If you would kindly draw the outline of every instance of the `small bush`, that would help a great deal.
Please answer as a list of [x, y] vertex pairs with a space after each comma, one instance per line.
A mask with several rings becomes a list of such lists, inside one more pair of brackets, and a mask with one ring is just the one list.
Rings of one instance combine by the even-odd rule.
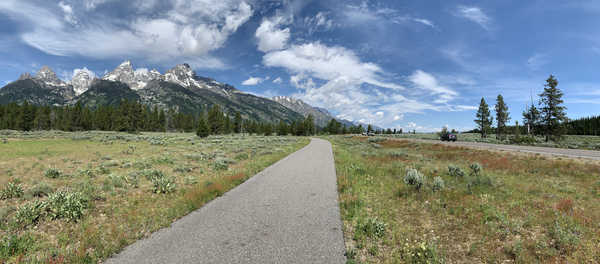
[[134, 173], [130, 173], [125, 177], [124, 178], [125, 182], [134, 188], [139, 188], [139, 180], [138, 173]]
[[249, 157], [247, 153], [239, 153], [241, 154], [237, 154], [235, 157], [235, 159], [239, 161], [248, 159]]
[[119, 188], [124, 188], [125, 186], [126, 181], [124, 176], [115, 174], [110, 174], [107, 179], [109, 181], [108, 183], [113, 186]]
[[10, 234], [3, 237], [0, 241], [0, 260], [5, 260], [10, 258], [14, 256], [24, 255], [31, 249], [35, 246], [35, 241], [33, 237], [29, 234], [20, 235], [14, 234]]
[[59, 219], [64, 218], [70, 221], [77, 221], [84, 215], [84, 211], [87, 207], [87, 202], [82, 194], [78, 192], [57, 191], [53, 193], [48, 196], [48, 215], [53, 219]]
[[433, 182], [432, 189], [435, 193], [435, 191], [439, 191], [443, 190], [445, 186], [445, 182], [444, 181], [441, 177], [437, 176], [435, 176]]
[[152, 169], [141, 170], [140, 174], [144, 176], [147, 180], [151, 180], [155, 178], [160, 178], [164, 177], [163, 171]]
[[382, 142], [386, 140], [385, 138], [377, 137], [372, 137], [374, 138], [369, 138], [368, 141], [370, 143], [377, 143]]
[[582, 235], [581, 229], [573, 219], [568, 216], [560, 214], [562, 215], [558, 215], [554, 222], [549, 229], [549, 237], [554, 241], [554, 247], [558, 250], [563, 254], [568, 254], [574, 250], [577, 246], [579, 242], [581, 233]]
[[23, 227], [28, 227], [26, 226], [37, 224], [38, 221], [43, 217], [46, 210], [47, 204], [46, 202], [36, 200], [25, 204], [17, 208], [14, 218], [16, 223]]
[[409, 169], [406, 174], [405, 178], [404, 179], [405, 184], [412, 186], [417, 190], [420, 190], [424, 183], [424, 176], [419, 172], [415, 169]]
[[33, 197], [41, 197], [48, 196], [51, 192], [52, 194], [53, 190], [51, 186], [44, 182], [41, 182], [28, 190], [28, 194], [32, 196]]
[[388, 155], [393, 158], [403, 158], [408, 156], [409, 155], [405, 153], [400, 151], [393, 151], [394, 152], [390, 152]]
[[162, 176], [164, 177], [156, 177], [152, 178], [153, 188], [153, 192], [158, 194], [163, 193], [165, 194], [174, 192], [176, 189], [175, 181], [174, 178], [170, 177]]
[[19, 198], [23, 196], [24, 192], [22, 187], [20, 184], [13, 182], [9, 182], [4, 189], [0, 191], [0, 200], [10, 199], [15, 198]]
[[444, 263], [444, 261], [437, 251], [436, 247], [432, 243], [424, 242], [418, 243], [406, 243], [403, 248], [404, 258], [407, 263], [422, 263], [433, 264]]
[[106, 167], [102, 165], [101, 165], [96, 169], [96, 173], [101, 175], [105, 174], [109, 174], [111, 170]]
[[194, 185], [198, 183], [198, 179], [194, 176], [190, 175], [184, 178], [184, 183], [187, 185]]
[[162, 146], [166, 145], [166, 142], [162, 140], [156, 139], [151, 139], [149, 143], [151, 144], [149, 145], [157, 145]]
[[379, 220], [376, 218], [369, 218], [365, 221], [364, 222], [360, 217], [356, 225], [356, 231], [369, 237], [374, 238], [380, 238], [384, 236], [385, 235], [386, 227], [387, 226], [384, 222]]
[[480, 176], [482, 171], [482, 166], [478, 163], [474, 163], [470, 165], [471, 173], [472, 176]]
[[79, 173], [80, 176], [88, 177], [92, 178], [95, 177], [95, 174], [93, 170], [89, 169], [80, 169], [78, 173]]
[[459, 167], [458, 166], [450, 165], [448, 167], [448, 173], [450, 176], [457, 177], [464, 177], [465, 175], [464, 171]]
[[54, 179], [58, 178], [62, 176], [62, 172], [59, 169], [55, 168], [50, 168], [45, 171], [44, 176], [50, 178]]
[[213, 166], [214, 170], [227, 170], [229, 165], [229, 164], [233, 164], [234, 162], [233, 160], [225, 158], [219, 158], [214, 161]]
[[188, 173], [192, 171], [192, 168], [186, 166], [180, 165], [173, 168], [173, 172], [182, 173]]

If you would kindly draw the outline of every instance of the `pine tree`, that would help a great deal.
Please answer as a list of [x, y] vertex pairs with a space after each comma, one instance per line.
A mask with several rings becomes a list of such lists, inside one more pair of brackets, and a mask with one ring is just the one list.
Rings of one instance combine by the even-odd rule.
[[316, 128], [314, 122], [314, 118], [312, 114], [309, 114], [305, 119], [303, 123], [304, 127], [304, 131], [306, 136], [314, 135], [316, 132]]
[[498, 139], [504, 139], [504, 135], [506, 126], [506, 124], [510, 119], [507, 105], [504, 102], [502, 95], [498, 94], [496, 103], [495, 107], [496, 115], [497, 128], [496, 137]]
[[286, 136], [288, 133], [288, 127], [286, 123], [282, 120], [280, 120], [277, 129], [277, 135], [280, 136]]
[[567, 121], [565, 112], [566, 108], [563, 104], [562, 95], [563, 97], [563, 92], [557, 88], [558, 82], [554, 76], [550, 75], [544, 86], [544, 91], [539, 95], [540, 97], [541, 122], [544, 128], [544, 134], [546, 138], [546, 142], [551, 139], [555, 141], [560, 140], [565, 131], [564, 123]]
[[367, 128], [367, 133], [373, 133], [374, 129], [373, 131], [373, 127], [370, 123]]
[[204, 118], [202, 117], [200, 117], [198, 121], [198, 125], [196, 133], [197, 135], [198, 136], [202, 138], [208, 137], [210, 133], [210, 130]]
[[493, 120], [490, 115], [489, 107], [487, 103], [485, 101], [482, 97], [479, 108], [477, 112], [476, 117], [477, 119], [474, 120], [477, 125], [478, 129], [480, 130], [481, 136], [482, 138], [486, 138]]
[[238, 112], [236, 112], [234, 119], [233, 128], [235, 133], [241, 133], [242, 131], [242, 118], [240, 113]]
[[211, 108], [208, 113], [207, 122], [211, 132], [211, 134], [222, 134], [224, 131], [224, 116], [222, 111], [221, 110], [219, 105], [215, 104]]
[[524, 125], [527, 126], [528, 130], [528, 134], [533, 135], [539, 133], [540, 119], [540, 113], [533, 103], [530, 107], [529, 107], [522, 113], [523, 117]]

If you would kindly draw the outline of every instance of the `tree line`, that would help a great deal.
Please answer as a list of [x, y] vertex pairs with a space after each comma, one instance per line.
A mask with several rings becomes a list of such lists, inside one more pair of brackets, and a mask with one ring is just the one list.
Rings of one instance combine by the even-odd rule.
[[[526, 133], [531, 136], [536, 135], [540, 135], [544, 136], [546, 141], [552, 140], [557, 142], [568, 132], [568, 128], [579, 127], [585, 127], [587, 121], [578, 121], [576, 126], [570, 124], [566, 116], [566, 108], [563, 104], [562, 98], [564, 94], [558, 87], [558, 80], [551, 74], [545, 83], [543, 92], [537, 96], [539, 96], [538, 106], [536, 107], [533, 103], [525, 109], [522, 114], [523, 118], [523, 124], [526, 129]], [[482, 98], [476, 116], [475, 122], [477, 126], [477, 130], [481, 135], [482, 138], [486, 138], [488, 134], [495, 132], [498, 139], [506, 139], [506, 135], [512, 131], [514, 135], [519, 135], [522, 130], [517, 120], [512, 128], [508, 124], [511, 118], [507, 107], [501, 94], [496, 97], [496, 104], [494, 108], [496, 115], [496, 128], [491, 127], [495, 119], [491, 115], [489, 107], [484, 98]]]
[[[283, 135], [310, 136], [318, 133], [339, 134], [358, 134], [364, 132], [362, 125], [356, 126], [348, 126], [332, 119], [325, 128], [316, 127], [313, 116], [309, 115], [302, 120], [296, 120], [288, 123], [282, 120], [276, 123], [258, 121], [243, 119], [239, 112], [231, 114], [223, 112], [220, 106], [215, 104], [205, 112], [190, 114], [179, 112], [172, 108], [165, 110], [156, 106], [152, 107], [135, 101], [129, 101], [125, 99], [115, 106], [108, 105], [98, 106], [97, 108], [87, 107], [79, 103], [71, 106], [40, 106], [31, 104], [26, 101], [20, 104], [12, 103], [0, 106], [0, 130], [6, 129], [26, 131], [39, 130], [86, 131], [92, 130], [134, 132], [142, 131], [157, 132], [173, 131], [178, 132], [196, 132], [198, 136], [204, 137], [211, 135], [241, 133], [268, 135], [276, 134]], [[378, 131], [384, 133], [393, 133], [389, 128], [387, 131]], [[369, 126], [369, 132], [373, 128]]]

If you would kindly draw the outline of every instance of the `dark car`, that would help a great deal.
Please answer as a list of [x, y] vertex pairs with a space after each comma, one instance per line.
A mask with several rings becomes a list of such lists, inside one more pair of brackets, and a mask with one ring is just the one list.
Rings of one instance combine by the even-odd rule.
[[442, 134], [440, 138], [442, 142], [443, 141], [453, 141], [453, 142], [457, 141], [457, 135], [455, 134], [449, 133], [445, 133], [447, 134]]

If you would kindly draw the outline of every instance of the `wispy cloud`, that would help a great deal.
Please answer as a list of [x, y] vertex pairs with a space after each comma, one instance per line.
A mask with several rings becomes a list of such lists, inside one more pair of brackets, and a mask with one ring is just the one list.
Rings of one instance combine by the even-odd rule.
[[457, 10], [455, 14], [456, 15], [467, 19], [478, 24], [483, 28], [486, 30], [490, 30], [490, 25], [492, 20], [481, 8], [473, 6], [458, 6]]
[[539, 53], [535, 53], [535, 54], [528, 58], [527, 63], [527, 67], [528, 67], [532, 70], [538, 70], [544, 66], [545, 65], [549, 63], [549, 59], [547, 55]]
[[265, 81], [266, 80], [268, 80], [268, 77], [264, 78], [256, 77], [251, 77], [246, 80], [242, 82], [242, 85], [251, 86], [257, 85]]

